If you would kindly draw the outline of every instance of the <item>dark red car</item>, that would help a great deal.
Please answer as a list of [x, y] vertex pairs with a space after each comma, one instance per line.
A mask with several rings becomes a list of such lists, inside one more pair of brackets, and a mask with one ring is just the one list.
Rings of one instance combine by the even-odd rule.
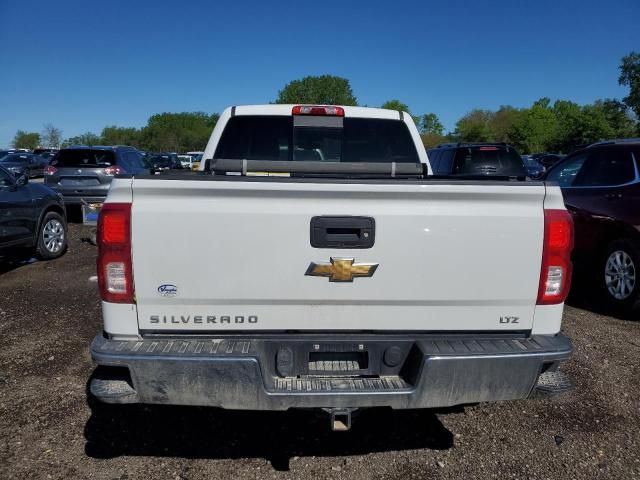
[[574, 263], [578, 272], [592, 275], [594, 285], [609, 305], [620, 311], [631, 311], [640, 299], [640, 285], [638, 277], [640, 270], [640, 139], [627, 139], [597, 143], [572, 153], [551, 168], [545, 176], [546, 181], [557, 182], [562, 190], [566, 206], [573, 216], [575, 231]]

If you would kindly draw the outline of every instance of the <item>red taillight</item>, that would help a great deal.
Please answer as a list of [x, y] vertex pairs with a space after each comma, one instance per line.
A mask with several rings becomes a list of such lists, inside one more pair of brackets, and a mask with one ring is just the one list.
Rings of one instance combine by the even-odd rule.
[[122, 303], [134, 303], [134, 288], [132, 270], [131, 247], [131, 203], [104, 203], [99, 214], [97, 234], [98, 254], [97, 264], [99, 289], [102, 299], [107, 302]]
[[319, 106], [303, 105], [299, 105], [292, 108], [292, 115], [312, 115], [333, 116], [337, 116], [344, 117], [344, 110], [342, 107], [334, 106]]
[[545, 210], [544, 225], [544, 242], [537, 304], [543, 305], [563, 303], [569, 292], [572, 268], [570, 256], [573, 246], [573, 223], [570, 214], [565, 210]]
[[122, 169], [118, 166], [110, 166], [103, 169], [105, 175], [113, 176], [122, 173]]
[[47, 165], [44, 169], [44, 175], [52, 175], [56, 173], [57, 172], [57, 168], [51, 165]]

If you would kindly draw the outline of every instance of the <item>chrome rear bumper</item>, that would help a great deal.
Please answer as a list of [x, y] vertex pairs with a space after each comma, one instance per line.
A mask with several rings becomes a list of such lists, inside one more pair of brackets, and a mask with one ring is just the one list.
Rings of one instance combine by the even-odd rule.
[[108, 403], [143, 403], [214, 406], [230, 409], [281, 410], [292, 408], [354, 408], [384, 406], [400, 409], [442, 407], [479, 402], [525, 398], [531, 394], [543, 372], [555, 370], [559, 361], [568, 359], [572, 351], [570, 340], [563, 335], [518, 337], [471, 335], [345, 335], [289, 334], [291, 335], [239, 336], [216, 338], [152, 336], [136, 341], [119, 341], [97, 336], [91, 346], [91, 353], [98, 366], [90, 387], [93, 395]]

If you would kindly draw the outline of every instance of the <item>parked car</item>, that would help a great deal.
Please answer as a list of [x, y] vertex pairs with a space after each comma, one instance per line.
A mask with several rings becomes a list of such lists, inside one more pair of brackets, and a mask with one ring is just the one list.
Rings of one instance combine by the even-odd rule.
[[[100, 214], [98, 230], [98, 280], [104, 323], [91, 344], [91, 355], [99, 366], [89, 385], [92, 395], [105, 402], [192, 405], [254, 410], [321, 409], [328, 413], [330, 429], [348, 430], [353, 410], [366, 407], [427, 408], [528, 397], [535, 391], [559, 392], [568, 388], [558, 364], [571, 356], [571, 342], [560, 331], [564, 301], [570, 280], [571, 221], [558, 186], [509, 178], [424, 178], [428, 157], [411, 116], [390, 110], [354, 106], [269, 105], [228, 107], [217, 122], [206, 149], [213, 176], [177, 175], [115, 179]], [[438, 151], [489, 165], [513, 168], [524, 178], [524, 165], [513, 149], [503, 145], [468, 145]]]
[[52, 153], [54, 154], [58, 152], [60, 150], [53, 148], [37, 148], [33, 150], [33, 152], [34, 154], [41, 155], [44, 153]]
[[30, 149], [20, 148], [9, 148], [11, 149], [0, 150], [0, 157], [11, 153], [34, 153], [29, 150]]
[[569, 155], [548, 171], [545, 177], [547, 181], [557, 182], [562, 190], [566, 206], [573, 216], [575, 227], [575, 238], [574, 261], [577, 267], [589, 274], [593, 284], [608, 304], [616, 310], [630, 311], [640, 298], [640, 285], [638, 276], [640, 269], [640, 139], [629, 141], [613, 141], [597, 143]]
[[200, 163], [203, 157], [204, 153], [205, 152], [199, 151], [190, 151], [192, 152], [187, 152], [187, 155], [191, 155], [192, 157], [192, 164], [191, 168], [194, 172], [200, 169]]
[[60, 256], [65, 252], [67, 245], [67, 226], [64, 206], [61, 196], [45, 185], [28, 183], [28, 176], [22, 174], [17, 177], [0, 165], [0, 257], [12, 259], [26, 250], [35, 252], [41, 259], [52, 259]]
[[186, 154], [179, 154], [178, 157], [183, 168], [185, 168], [191, 170], [194, 157], [190, 155]]
[[45, 166], [50, 164], [50, 163], [57, 153], [58, 152], [49, 151], [51, 152], [44, 152], [39, 154], [45, 164]]
[[521, 157], [523, 161], [529, 177], [533, 179], [537, 179], [541, 177], [546, 171], [545, 167], [530, 155], [522, 155]]
[[7, 155], [17, 153], [33, 153], [25, 149], [2, 149], [4, 150], [0, 150], [0, 158], [1, 158]]
[[142, 154], [132, 147], [124, 146], [73, 146], [60, 150], [49, 166], [45, 167], [45, 184], [63, 195], [64, 201], [67, 208], [79, 209], [85, 203], [95, 204], [104, 202], [113, 177], [118, 174], [135, 174], [147, 172], [142, 160]]
[[37, 148], [33, 150], [34, 154], [38, 155], [45, 160], [47, 165], [48, 165], [53, 158], [57, 154], [59, 150], [58, 149], [50, 148]]
[[15, 175], [25, 175], [30, 178], [44, 175], [44, 169], [46, 164], [46, 160], [39, 156], [31, 153], [12, 153], [0, 158], [0, 164]]
[[428, 151], [429, 158], [434, 175], [455, 176], [488, 176], [525, 178], [527, 174], [524, 163], [514, 148], [507, 144], [499, 143], [450, 143], [439, 145], [435, 148]]
[[148, 154], [143, 159], [145, 166], [153, 173], [160, 173], [164, 171], [179, 169], [183, 168], [182, 164], [177, 154], [171, 153], [159, 153], [155, 154]]
[[532, 156], [534, 159], [545, 167], [546, 170], [550, 168], [564, 158], [564, 155], [556, 154], [551, 154], [547, 153], [545, 154], [541, 154], [534, 157]]

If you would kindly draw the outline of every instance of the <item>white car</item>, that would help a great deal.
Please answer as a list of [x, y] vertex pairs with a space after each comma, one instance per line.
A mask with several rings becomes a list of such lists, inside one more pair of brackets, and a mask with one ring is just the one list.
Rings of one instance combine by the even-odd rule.
[[187, 169], [191, 170], [194, 157], [192, 155], [186, 154], [179, 154], [177, 156], [183, 168], [187, 168]]
[[188, 156], [189, 154], [192, 158], [191, 169], [194, 170], [199, 170], [200, 168], [200, 162], [203, 156], [204, 152], [200, 151], [192, 151], [187, 153]]
[[571, 270], [572, 224], [558, 187], [540, 182], [481, 178], [432, 178], [426, 153], [411, 116], [403, 112], [359, 107], [295, 105], [231, 106], [220, 117], [204, 153], [211, 175], [115, 178], [100, 215], [98, 274], [105, 327], [90, 346], [98, 370], [89, 389], [101, 401], [214, 406], [231, 409], [272, 410], [315, 408], [329, 411], [332, 429], [349, 429], [352, 411], [365, 407], [422, 408], [525, 398], [536, 392], [557, 392], [568, 388], [567, 378], [555, 370], [573, 351], [569, 339], [560, 333], [563, 303], [568, 292]]

